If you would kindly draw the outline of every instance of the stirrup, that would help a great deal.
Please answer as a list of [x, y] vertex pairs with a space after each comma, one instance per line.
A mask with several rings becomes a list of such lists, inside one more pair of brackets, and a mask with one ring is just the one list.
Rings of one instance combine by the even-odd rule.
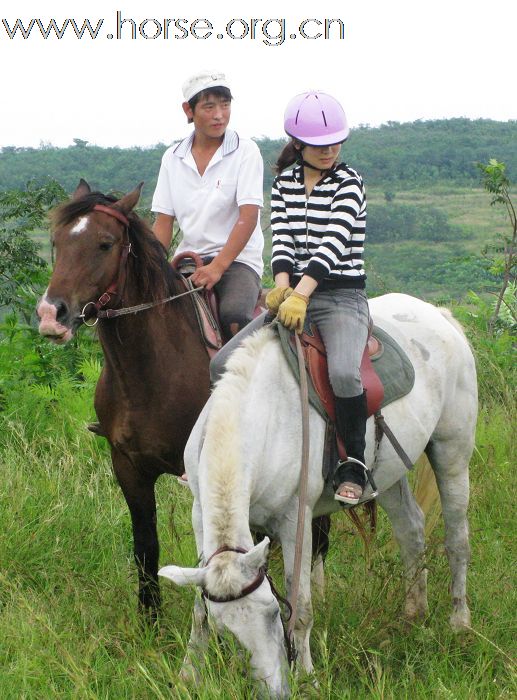
[[358, 464], [363, 469], [366, 480], [371, 486], [372, 492], [368, 498], [375, 498], [378, 494], [378, 490], [375, 483], [373, 476], [370, 469], [361, 461], [353, 457], [347, 457], [347, 460], [339, 460], [337, 465], [336, 472], [337, 473], [340, 467], [350, 463]]

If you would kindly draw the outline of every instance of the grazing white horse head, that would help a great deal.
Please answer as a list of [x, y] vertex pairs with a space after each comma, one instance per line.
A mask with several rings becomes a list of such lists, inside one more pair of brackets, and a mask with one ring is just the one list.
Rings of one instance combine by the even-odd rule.
[[[261, 544], [254, 548], [249, 525], [272, 535], [282, 546], [287, 591], [291, 584], [295, 549], [300, 469], [301, 423], [298, 389], [274, 333], [263, 329], [245, 340], [227, 361], [226, 370], [193, 429], [185, 451], [185, 464], [194, 498], [192, 515], [198, 553], [205, 559], [224, 545], [249, 549], [248, 554], [222, 553], [209, 560], [205, 568], [190, 570], [168, 567], [159, 571], [181, 584], [189, 581], [202, 586], [212, 595], [223, 597], [248, 585], [265, 558]], [[466, 575], [469, 558], [467, 511], [469, 489], [468, 466], [473, 449], [477, 412], [477, 389], [475, 364], [468, 342], [450, 313], [406, 295], [390, 294], [370, 300], [370, 308], [375, 324], [393, 336], [409, 357], [416, 373], [412, 391], [382, 409], [385, 419], [413, 463], [425, 452], [438, 482], [445, 526], [445, 541], [452, 577], [451, 589], [453, 609], [450, 621], [455, 630], [470, 626], [470, 614], [466, 599]], [[406, 469], [390, 443], [385, 438], [376, 446], [373, 417], [367, 423], [366, 465], [374, 472], [379, 494], [377, 499], [391, 521], [405, 566], [407, 617], [423, 617], [427, 611], [424, 528], [424, 517], [407, 484]], [[278, 607], [266, 580], [254, 592], [239, 601], [207, 604], [217, 624], [231, 630], [251, 653], [256, 675], [265, 681], [272, 696], [285, 696], [285, 661]], [[311, 517], [340, 509], [324, 482], [321, 469], [326, 423], [310, 406], [310, 440], [308, 492], [299, 589], [294, 635], [300, 665], [308, 672], [313, 671], [309, 642], [312, 620], [310, 581], [311, 549]], [[190, 645], [198, 649], [206, 643], [205, 610], [196, 602]], [[364, 500], [371, 491], [366, 487]]]
[[205, 566], [198, 568], [186, 568], [175, 566], [166, 566], [159, 570], [159, 575], [171, 580], [178, 585], [194, 585], [200, 587], [211, 618], [219, 632], [231, 631], [245, 649], [251, 653], [251, 662], [254, 678], [265, 683], [270, 696], [281, 698], [288, 697], [289, 691], [287, 680], [287, 662], [279, 604], [265, 575], [270, 540], [266, 538], [247, 552], [226, 551], [216, 552]]

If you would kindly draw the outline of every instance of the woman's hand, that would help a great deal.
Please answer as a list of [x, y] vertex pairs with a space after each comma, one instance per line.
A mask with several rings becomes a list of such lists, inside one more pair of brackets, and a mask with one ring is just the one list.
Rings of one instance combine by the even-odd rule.
[[281, 303], [278, 310], [278, 320], [286, 327], [300, 334], [303, 330], [309, 297], [302, 294], [294, 290], [288, 298]]
[[278, 286], [271, 290], [270, 290], [266, 296], [265, 302], [268, 310], [272, 315], [276, 315], [281, 304], [294, 290], [289, 286]]

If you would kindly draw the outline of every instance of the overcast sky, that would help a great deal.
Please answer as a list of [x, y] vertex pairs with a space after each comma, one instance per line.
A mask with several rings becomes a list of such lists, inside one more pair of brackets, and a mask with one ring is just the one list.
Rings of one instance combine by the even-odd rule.
[[[341, 101], [352, 125], [465, 116], [470, 118], [517, 119], [515, 32], [517, 11], [515, 0], [427, 0], [339, 0], [282, 2], [267, 0], [216, 3], [193, 0], [135, 0], [72, 2], [3, 0], [0, 10], [0, 66], [1, 82], [0, 145], [38, 146], [42, 142], [63, 146], [77, 137], [99, 145], [147, 145], [179, 139], [189, 131], [181, 107], [181, 84], [189, 74], [203, 68], [225, 71], [235, 96], [231, 125], [244, 136], [282, 136], [283, 111], [288, 98], [308, 88], [328, 91]], [[8, 38], [19, 18], [26, 30], [33, 18], [45, 29], [53, 18], [60, 30], [67, 19], [74, 19], [79, 29], [87, 18], [98, 37], [77, 39], [70, 23], [61, 38], [43, 38], [36, 22], [25, 40], [19, 28], [14, 39]], [[331, 24], [325, 39], [325, 20], [342, 20]], [[117, 10], [121, 19], [130, 20], [117, 27]]]

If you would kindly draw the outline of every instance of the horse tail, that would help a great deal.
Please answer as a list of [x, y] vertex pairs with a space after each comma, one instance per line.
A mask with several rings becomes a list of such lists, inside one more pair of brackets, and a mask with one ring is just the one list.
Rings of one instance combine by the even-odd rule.
[[422, 456], [416, 476], [413, 490], [414, 496], [425, 517], [425, 533], [427, 537], [437, 524], [440, 514], [440, 503], [439, 494], [433, 470], [428, 460]]
[[451, 310], [446, 307], [437, 307], [438, 310], [443, 317], [458, 331], [467, 342], [469, 342], [467, 337], [462, 326], [458, 320], [452, 314]]

